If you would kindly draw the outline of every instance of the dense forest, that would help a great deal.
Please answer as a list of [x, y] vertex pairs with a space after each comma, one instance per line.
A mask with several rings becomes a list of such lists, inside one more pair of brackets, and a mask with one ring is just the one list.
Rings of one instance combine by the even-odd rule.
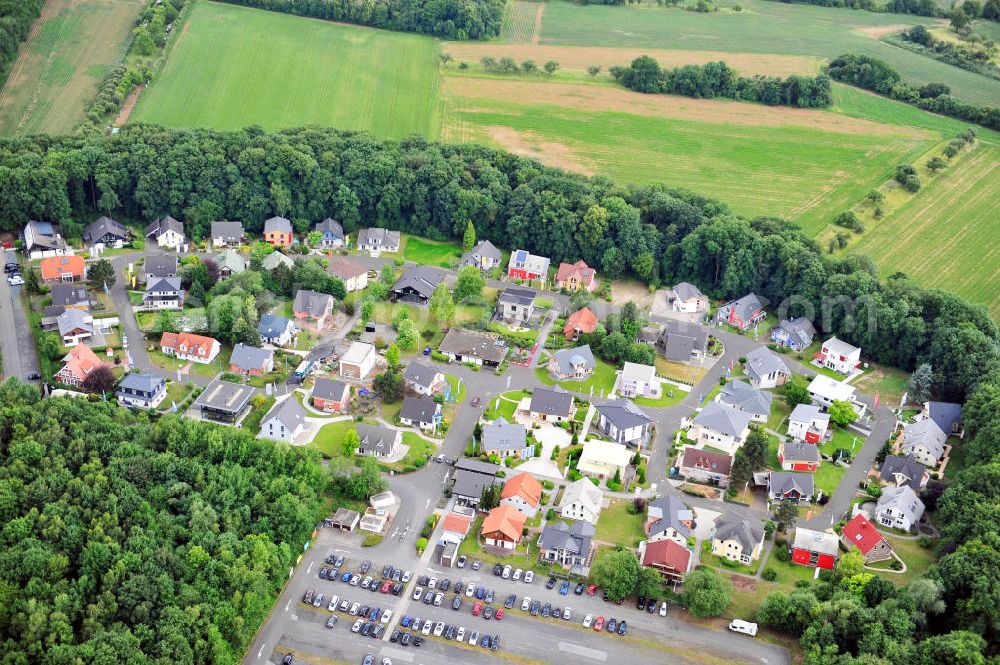
[[221, 0], [228, 3], [315, 18], [370, 26], [384, 29], [425, 34], [447, 39], [488, 39], [499, 35], [505, 1], [501, 0], [388, 0], [380, 2], [373, 0]]
[[321, 516], [321, 493], [329, 481], [314, 452], [257, 440], [251, 433], [167, 416], [151, 425], [146, 418], [109, 403], [66, 398], [40, 400], [37, 389], [10, 380], [0, 385], [0, 606], [0, 662], [11, 665], [31, 663], [117, 665], [121, 663], [236, 663], [271, 608], [289, 568]]
[[21, 42], [26, 38], [34, 21], [40, 14], [44, 0], [0, 0], [0, 87], [4, 84], [10, 72], [10, 68], [16, 59]]
[[822, 75], [815, 77], [791, 75], [783, 79], [771, 76], [742, 77], [724, 62], [712, 62], [701, 65], [688, 65], [671, 69], [663, 69], [656, 60], [649, 56], [644, 55], [637, 58], [628, 66], [612, 66], [609, 72], [616, 80], [629, 89], [644, 93], [674, 94], [709, 99], [719, 97], [759, 103], [772, 106], [779, 105], [812, 108], [828, 107], [832, 103], [830, 79]]
[[99, 213], [143, 222], [168, 214], [183, 220], [190, 235], [202, 238], [212, 219], [241, 219], [251, 234], [261, 231], [263, 220], [277, 213], [291, 219], [300, 232], [329, 215], [342, 221], [348, 231], [367, 225], [384, 226], [435, 239], [461, 238], [470, 220], [479, 238], [549, 256], [554, 262], [584, 260], [612, 278], [629, 273], [655, 286], [687, 279], [715, 297], [731, 298], [753, 291], [774, 302], [779, 314], [810, 314], [820, 327], [864, 348], [869, 359], [910, 370], [925, 362], [933, 366], [937, 394], [959, 400], [998, 364], [1000, 331], [985, 309], [941, 290], [922, 288], [901, 273], [881, 281], [873, 261], [857, 254], [833, 258], [791, 224], [776, 218], [741, 219], [719, 202], [664, 185], [624, 188], [603, 177], [588, 178], [541, 166], [536, 161], [478, 145], [443, 145], [415, 137], [401, 142], [380, 141], [367, 134], [312, 127], [269, 134], [256, 127], [228, 133], [205, 130], [173, 130], [135, 124], [114, 136], [36, 137], [0, 140], [0, 225], [10, 231], [32, 218], [59, 222], [68, 237]]

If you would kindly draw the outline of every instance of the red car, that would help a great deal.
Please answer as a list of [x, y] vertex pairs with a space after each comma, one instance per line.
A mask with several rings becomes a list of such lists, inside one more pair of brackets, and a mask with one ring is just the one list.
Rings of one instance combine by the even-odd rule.
[[471, 406], [476, 407], [478, 407], [480, 403], [480, 397], [476, 397], [475, 396], [471, 402]]
[[505, 612], [503, 608], [499, 608], [496, 612], [494, 617], [497, 621], [502, 620], [503, 616], [504, 616]]
[[383, 594], [388, 594], [392, 587], [392, 582], [388, 581], [387, 581], [382, 584], [380, 591]]
[[591, 584], [586, 588], [587, 595], [592, 596], [596, 593], [597, 588], [595, 584]]
[[593, 624], [593, 630], [600, 632], [603, 628], [605, 620], [603, 616], [598, 616]]
[[480, 616], [483, 607], [481, 603], [480, 602], [476, 602], [473, 607], [472, 611], [472, 615], [477, 617]]

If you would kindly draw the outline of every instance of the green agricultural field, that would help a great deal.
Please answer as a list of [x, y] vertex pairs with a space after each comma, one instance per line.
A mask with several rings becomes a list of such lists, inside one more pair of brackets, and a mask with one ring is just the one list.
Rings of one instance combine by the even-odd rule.
[[625, 7], [594, 4], [584, 6], [565, 0], [553, 0], [545, 4], [539, 38], [540, 44], [639, 47], [805, 55], [819, 56], [831, 59], [848, 51], [866, 53], [889, 62], [906, 78], [918, 83], [941, 82], [950, 86], [956, 95], [971, 102], [994, 103], [1000, 98], [1000, 81], [981, 76], [881, 42], [879, 37], [904, 25], [935, 23], [933, 19], [758, 0], [741, 0], [742, 12], [725, 11], [707, 14], [645, 4]]
[[256, 124], [270, 130], [315, 123], [346, 129], [366, 129], [381, 137], [398, 138], [414, 133], [436, 135], [438, 99], [437, 42], [425, 37], [349, 26], [266, 11], [201, 1], [195, 7], [172, 49], [165, 68], [142, 95], [132, 119], [172, 126], [206, 126], [226, 130]]
[[131, 28], [147, 2], [143, 0], [47, 0], [40, 16], [11, 71], [10, 75], [0, 94], [0, 135], [43, 133], [58, 134], [69, 133], [84, 117], [85, 109], [105, 75], [123, 55]]

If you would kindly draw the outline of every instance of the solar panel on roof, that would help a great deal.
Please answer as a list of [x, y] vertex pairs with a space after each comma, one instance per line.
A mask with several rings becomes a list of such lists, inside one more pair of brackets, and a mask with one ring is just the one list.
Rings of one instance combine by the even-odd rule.
[[528, 256], [528, 252], [524, 250], [518, 250], [515, 254], [515, 263], [523, 263], [527, 260]]

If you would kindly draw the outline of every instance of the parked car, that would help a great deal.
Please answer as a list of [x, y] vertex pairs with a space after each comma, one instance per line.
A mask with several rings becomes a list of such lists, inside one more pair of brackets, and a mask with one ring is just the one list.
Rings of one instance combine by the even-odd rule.
[[531, 603], [529, 612], [531, 616], [536, 616], [539, 614], [541, 607], [540, 601], [536, 600]]
[[351, 628], [351, 632], [355, 633], [359, 633], [365, 622], [361, 619], [357, 619], [354, 623]]
[[757, 635], [758, 627], [756, 623], [744, 621], [737, 619], [733, 619], [730, 623], [728, 627], [730, 631], [742, 633], [753, 637]]
[[569, 591], [570, 585], [569, 581], [564, 581], [560, 586], [559, 591], [560, 595], [567, 595]]
[[562, 619], [566, 620], [571, 620], [571, 608], [567, 606], [567, 607], [563, 609]]
[[641, 611], [646, 609], [646, 596], [639, 596], [637, 600], [637, 609]]
[[649, 599], [647, 605], [647, 613], [655, 613], [657, 610], [657, 605], [655, 599]]
[[607, 622], [607, 631], [612, 633], [616, 632], [617, 627], [617, 623], [614, 618], [610, 618]]
[[574, 594], [578, 596], [582, 594], [585, 589], [585, 585], [582, 583], [578, 583], [574, 589]]
[[324, 595], [321, 593], [316, 595], [313, 601], [313, 607], [321, 607], [323, 604]]
[[400, 581], [405, 584], [409, 582], [411, 578], [411, 571], [407, 570], [403, 572], [403, 573]]
[[435, 637], [439, 637], [443, 634], [445, 624], [441, 621], [438, 621], [433, 630], [433, 634]]
[[552, 609], [552, 618], [559, 619], [563, 618], [562, 617], [562, 611], [560, 608], [556, 607]]
[[627, 631], [627, 623], [624, 619], [620, 621], [618, 627], [618, 631], [617, 631], [620, 636], [625, 636]]
[[413, 636], [409, 633], [404, 633], [400, 640], [400, 644], [405, 647], [409, 645], [413, 639]]
[[456, 636], [456, 641], [460, 642], [464, 642], [466, 634], [466, 628], [462, 625], [458, 630]]
[[499, 621], [503, 619], [505, 612], [503, 608], [498, 608], [495, 613], [494, 618]]
[[507, 598], [504, 603], [504, 607], [511, 610], [516, 602], [516, 594], [510, 594]]
[[485, 596], [485, 589], [480, 586], [476, 588], [475, 592], [475, 596], [477, 599], [482, 600]]
[[328, 611], [335, 611], [340, 602], [339, 596], [333, 595], [328, 605]]
[[401, 621], [401, 626], [405, 628], [409, 628], [413, 622], [413, 617], [405, 614]]
[[484, 648], [489, 648], [492, 640], [490, 636], [484, 634], [481, 641], [480, 645]]
[[344, 612], [348, 612], [351, 606], [351, 601], [345, 599], [340, 602], [339, 611]]
[[475, 588], [475, 584], [470, 582], [467, 586], [465, 593], [466, 597], [472, 597], [475, 592], [476, 586]]
[[326, 622], [326, 628], [332, 628], [337, 624], [338, 618], [336, 615], [331, 615]]
[[499, 635], [494, 635], [491, 641], [490, 647], [492, 651], [497, 651], [500, 645], [500, 639]]
[[494, 567], [493, 572], [494, 576], [499, 576], [502, 574], [503, 566], [502, 564], [497, 563]]
[[511, 575], [512, 571], [512, 567], [509, 565], [505, 565], [502, 570], [501, 575], [502, 579], [509, 579]]
[[476, 602], [473, 607], [472, 611], [472, 615], [477, 617], [481, 614], [483, 607], [482, 603]]
[[421, 599], [423, 592], [423, 587], [417, 586], [414, 590], [412, 595], [412, 599], [418, 601]]
[[482, 563], [479, 559], [475, 559], [472, 563], [472, 569], [476, 571], [480, 570]]
[[485, 595], [485, 601], [488, 603], [492, 603], [494, 600], [494, 591], [495, 590], [489, 589]]
[[598, 616], [594, 621], [593, 626], [594, 631], [602, 631], [605, 621], [603, 616]]
[[293, 654], [290, 653], [285, 655], [282, 661], [283, 665], [290, 665], [294, 662], [294, 658]]
[[345, 556], [341, 555], [336, 558], [334, 565], [339, 568], [342, 567], [345, 561]]
[[389, 623], [393, 614], [393, 610], [387, 608], [382, 614], [381, 619], [381, 623], [385, 624]]
[[440, 591], [447, 592], [449, 589], [451, 584], [450, 580], [446, 578], [439, 583], [438, 588]]
[[431, 577], [428, 581], [426, 586], [430, 589], [435, 589], [437, 585], [438, 580], [435, 577]]
[[431, 620], [427, 620], [425, 623], [421, 632], [425, 636], [429, 635], [433, 629], [434, 624]]
[[443, 602], [444, 594], [439, 592], [434, 595], [433, 604], [435, 606], [441, 606], [442, 602]]
[[390, 638], [390, 642], [395, 643], [399, 642], [399, 641], [402, 636], [402, 631], [397, 628], [391, 633]]
[[400, 596], [402, 591], [404, 587], [404, 583], [398, 582], [392, 585], [391, 593], [395, 596]]
[[466, 567], [467, 559], [466, 555], [461, 555], [458, 560], [457, 562], [457, 566], [458, 568], [462, 568]]
[[520, 567], [514, 570], [514, 571], [511, 578], [513, 581], [520, 581], [523, 571]]
[[307, 604], [311, 604], [313, 600], [315, 595], [313, 590], [307, 590], [304, 595], [303, 602]]
[[544, 617], [550, 617], [552, 612], [552, 607], [550, 603], [547, 603], [542, 607], [541, 614]]
[[525, 596], [520, 607], [521, 611], [528, 611], [531, 606], [532, 602], [531, 597]]
[[383, 595], [389, 593], [392, 588], [392, 582], [386, 580], [381, 586], [380, 591]]
[[452, 602], [452, 606], [453, 610], [457, 611], [461, 609], [462, 603], [462, 597], [456, 594]]
[[349, 614], [353, 616], [357, 616], [359, 614], [360, 606], [361, 608], [360, 603], [354, 602], [356, 603], [353, 603], [350, 609]]
[[473, 630], [469, 637], [469, 644], [474, 646], [478, 643], [479, 635], [478, 631]]
[[666, 601], [662, 601], [659, 610], [659, 615], [662, 617], [666, 617], [668, 613], [668, 606]]
[[534, 572], [530, 570], [529, 570], [525, 572], [524, 577], [524, 582], [527, 583], [533, 583], [534, 577]]
[[546, 583], [546, 589], [550, 590], [554, 588], [557, 582], [556, 578], [552, 577], [549, 577], [548, 581]]
[[492, 619], [495, 611], [493, 606], [489, 605], [484, 608], [483, 617], [486, 621]]
[[593, 621], [593, 617], [591, 614], [587, 614], [584, 618], [582, 624], [584, 628], [591, 628]]
[[328, 574], [330, 569], [329, 568], [324, 566], [320, 569], [319, 574], [319, 578], [322, 579], [327, 579]]
[[586, 591], [587, 595], [592, 596], [596, 593], [597, 587], [596, 585], [592, 584], [591, 584], [587, 587]]

